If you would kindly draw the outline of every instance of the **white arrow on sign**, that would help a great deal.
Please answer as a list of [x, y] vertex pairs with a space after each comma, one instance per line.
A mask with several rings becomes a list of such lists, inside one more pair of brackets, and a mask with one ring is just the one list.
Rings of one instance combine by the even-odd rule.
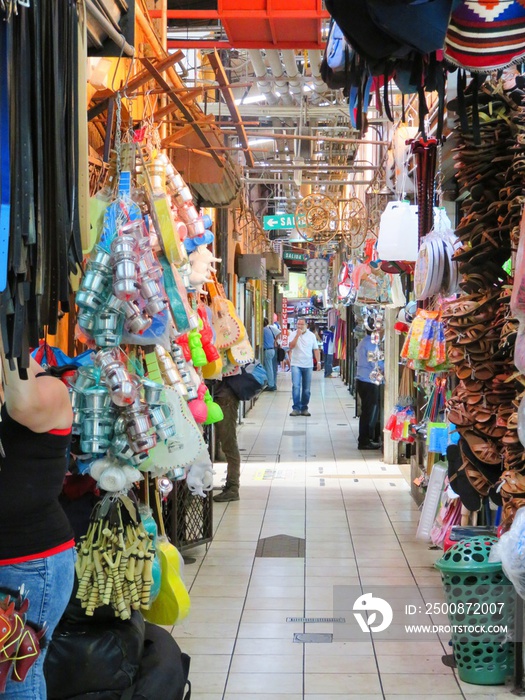
[[271, 218], [270, 218], [265, 221], [271, 226], [277, 226], [277, 225], [279, 222], [279, 220]]

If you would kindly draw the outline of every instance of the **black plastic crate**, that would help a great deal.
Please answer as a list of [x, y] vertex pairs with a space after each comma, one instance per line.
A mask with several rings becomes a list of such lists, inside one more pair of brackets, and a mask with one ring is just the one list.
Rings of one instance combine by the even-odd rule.
[[213, 510], [212, 491], [207, 492], [205, 499], [194, 495], [189, 491], [185, 480], [174, 482], [174, 487], [163, 506], [163, 516], [166, 533], [171, 542], [181, 551], [192, 547], [211, 542], [213, 535]]

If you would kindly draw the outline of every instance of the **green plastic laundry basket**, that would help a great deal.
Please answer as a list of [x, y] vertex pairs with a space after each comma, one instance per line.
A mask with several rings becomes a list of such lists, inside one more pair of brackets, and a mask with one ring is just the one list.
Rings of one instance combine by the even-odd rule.
[[452, 629], [452, 643], [459, 676], [465, 682], [481, 685], [502, 685], [513, 672], [513, 644], [505, 640], [508, 635], [482, 629], [492, 626], [506, 626], [511, 633], [514, 619], [515, 599], [513, 586], [504, 574], [500, 562], [489, 562], [490, 549], [498, 540], [494, 536], [479, 536], [462, 540], [451, 547], [434, 565], [440, 570], [445, 594], [450, 625], [469, 629]]

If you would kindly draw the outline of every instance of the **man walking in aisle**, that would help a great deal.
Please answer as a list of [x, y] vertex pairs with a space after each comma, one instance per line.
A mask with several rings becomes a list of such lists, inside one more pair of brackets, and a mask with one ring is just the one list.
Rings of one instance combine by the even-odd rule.
[[263, 324], [264, 325], [263, 336], [264, 366], [268, 379], [267, 391], [276, 391], [276, 375], [275, 371], [276, 341], [276, 337], [280, 332], [280, 330], [274, 327], [269, 325], [268, 319], [265, 318]]
[[315, 334], [308, 330], [305, 319], [298, 319], [297, 324], [297, 331], [290, 335], [289, 346], [292, 380], [292, 396], [293, 402], [291, 416], [311, 416], [308, 407], [310, 396], [311, 379], [313, 371], [313, 359], [315, 355], [318, 371], [321, 371], [320, 354], [318, 344]]

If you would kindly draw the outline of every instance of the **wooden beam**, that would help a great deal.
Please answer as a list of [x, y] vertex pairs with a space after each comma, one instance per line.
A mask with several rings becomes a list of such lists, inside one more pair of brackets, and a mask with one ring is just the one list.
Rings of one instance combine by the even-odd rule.
[[216, 48], [213, 53], [208, 54], [208, 59], [214, 71], [218, 83], [223, 89], [223, 96], [234, 121], [239, 140], [245, 150], [245, 156], [248, 167], [254, 167], [254, 161], [253, 156], [249, 150], [248, 138], [244, 126], [242, 123], [242, 118], [237, 108], [233, 94], [230, 87], [225, 70]]
[[[156, 69], [149, 59], [145, 58], [141, 58], [140, 60], [160, 86], [165, 88], [166, 93], [177, 106], [179, 110], [185, 117], [191, 125], [204, 145], [209, 148], [213, 149], [213, 146], [199, 124], [195, 123], [193, 116], [186, 106], [182, 101], [177, 94], [173, 92], [170, 86]], [[220, 156], [212, 149], [212, 156], [219, 167], [224, 169], [224, 163]]]
[[203, 150], [192, 147], [187, 146], [183, 144], [178, 144], [174, 143], [176, 144], [172, 144], [167, 148], [176, 149], [184, 149], [190, 152], [210, 158], [214, 156], [213, 152], [208, 152], [205, 150]]
[[[151, 80], [151, 76], [148, 70], [144, 69], [125, 86], [116, 91], [112, 92], [99, 103], [88, 110], [88, 122], [99, 115], [107, 109], [110, 100], [118, 93], [123, 94], [124, 91], [131, 93], [135, 90]], [[182, 51], [177, 51], [154, 65], [160, 74], [161, 73], [182, 60], [185, 56]]]
[[162, 140], [161, 145], [163, 148], [168, 147], [173, 143], [177, 141], [185, 136], [189, 133], [193, 133], [193, 127], [191, 124], [187, 124], [187, 125], [183, 127], [176, 132], [168, 136]]

